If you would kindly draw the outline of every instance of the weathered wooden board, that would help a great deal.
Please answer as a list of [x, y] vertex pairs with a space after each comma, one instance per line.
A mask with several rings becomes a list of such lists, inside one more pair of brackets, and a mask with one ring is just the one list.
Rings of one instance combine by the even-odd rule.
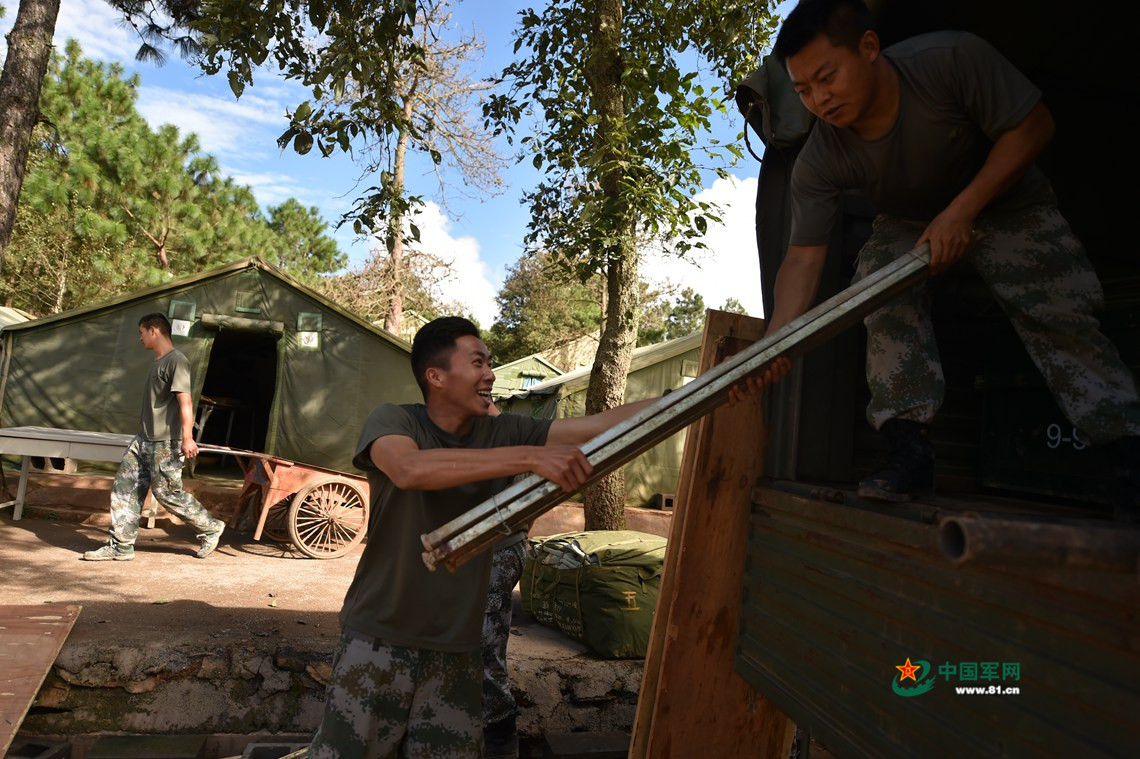
[[0, 756], [5, 755], [28, 710], [72, 628], [82, 607], [75, 605], [58, 606], [50, 605], [0, 605]]
[[[795, 726], [733, 670], [747, 539], [750, 491], [762, 470], [765, 431], [759, 396], [716, 411], [689, 428], [661, 587], [639, 699], [630, 758], [699, 756], [772, 758], [787, 757]], [[702, 373], [762, 335], [764, 322], [741, 315], [710, 311], [701, 356]]]
[[[837, 755], [845, 757], [1079, 756], [1084, 757], [1134, 757], [1140, 742], [1140, 655], [1137, 648], [1140, 594], [1136, 571], [1041, 565], [954, 564], [939, 549], [937, 522], [915, 509], [873, 505], [838, 492], [826, 500], [778, 482], [755, 491], [737, 667], [741, 674]], [[921, 667], [911, 682], [900, 668], [908, 661]]]

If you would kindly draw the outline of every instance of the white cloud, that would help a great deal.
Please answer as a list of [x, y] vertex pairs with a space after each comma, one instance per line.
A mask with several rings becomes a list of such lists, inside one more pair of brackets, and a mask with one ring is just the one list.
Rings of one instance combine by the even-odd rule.
[[[61, 49], [68, 39], [75, 39], [80, 45], [86, 57], [107, 61], [132, 61], [140, 43], [140, 38], [132, 28], [124, 24], [120, 13], [111, 8], [105, 0], [62, 0], [55, 30], [54, 41], [57, 47]], [[9, 6], [9, 13], [14, 16], [14, 8]]]
[[264, 207], [277, 205], [290, 198], [294, 198], [303, 204], [309, 206], [314, 205], [319, 206], [327, 200], [327, 194], [312, 188], [302, 183], [293, 175], [274, 172], [249, 172], [222, 166], [222, 172], [233, 179], [235, 183], [250, 187], [259, 203]]
[[430, 201], [416, 214], [415, 223], [420, 231], [420, 242], [417, 247], [449, 263], [453, 273], [438, 286], [444, 301], [456, 302], [468, 308], [483, 327], [490, 327], [497, 315], [495, 299], [497, 288], [488, 277], [489, 267], [482, 259], [479, 241], [470, 236], [452, 237], [451, 230], [452, 224], [436, 203]]
[[[272, 140], [286, 128], [285, 110], [305, 98], [304, 89], [283, 79], [274, 71], [258, 71], [257, 82], [238, 101], [231, 96], [223, 78], [194, 76], [196, 70], [181, 61], [176, 50], [166, 48], [167, 66], [187, 73], [177, 75], [216, 90], [220, 89], [227, 94], [221, 96], [155, 86], [145, 83], [157, 77], [160, 71], [152, 64], [139, 64], [133, 59], [141, 41], [138, 35], [105, 0], [62, 0], [53, 38], [55, 46], [61, 50], [68, 39], [76, 39], [85, 57], [108, 62], [116, 62], [143, 75], [145, 84], [139, 89], [138, 110], [154, 128], [167, 123], [177, 126], [182, 134], [196, 133], [205, 153], [267, 158], [275, 152]], [[8, 4], [8, 13], [0, 22], [0, 34], [7, 34], [14, 22], [17, 3]], [[6, 54], [6, 42], [0, 37], [0, 53]]]
[[288, 125], [284, 115], [285, 107], [279, 102], [245, 95], [240, 101], [227, 97], [193, 93], [158, 87], [140, 87], [137, 109], [153, 128], [167, 123], [178, 127], [182, 134], [195, 133], [198, 137], [203, 151], [214, 155], [250, 157], [251, 152], [268, 154], [266, 147]]
[[[285, 106], [278, 100], [246, 93], [239, 101], [232, 97], [193, 93], [183, 90], [174, 90], [157, 87], [145, 87], [145, 92], [152, 101], [162, 103], [172, 110], [186, 110], [203, 111], [215, 117], [282, 127], [286, 125]], [[167, 116], [177, 116], [172, 113]]]
[[730, 296], [739, 300], [752, 316], [763, 316], [759, 261], [755, 232], [755, 201], [758, 181], [754, 178], [740, 179], [733, 177], [729, 179], [717, 179], [712, 186], [695, 195], [695, 200], [717, 203], [721, 209], [722, 224], [711, 225], [702, 240], [709, 248], [704, 251], [693, 251], [684, 258], [649, 252], [644, 254], [640, 270], [641, 277], [654, 285], [690, 287], [700, 293], [709, 308], [720, 308]]
[[[79, 42], [86, 56], [106, 61], [131, 61], [138, 46], [138, 38], [133, 30], [122, 25], [120, 15], [103, 0], [62, 0], [52, 42], [61, 51], [69, 38]], [[5, 3], [6, 13], [0, 20], [0, 53], [7, 55], [7, 35], [14, 24], [18, 9], [19, 2]]]

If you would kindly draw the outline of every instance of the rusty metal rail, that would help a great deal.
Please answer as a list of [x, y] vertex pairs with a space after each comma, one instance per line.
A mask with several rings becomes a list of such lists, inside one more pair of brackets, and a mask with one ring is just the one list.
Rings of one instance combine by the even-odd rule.
[[1131, 573], [1140, 573], [1140, 531], [1124, 529], [1117, 525], [1101, 526], [1045, 523], [1037, 521], [999, 519], [971, 513], [944, 517], [938, 524], [938, 547], [956, 565], [975, 564], [1028, 565], [1046, 568], [1076, 567]]
[[[929, 274], [929, 246], [924, 245], [853, 285], [689, 383], [584, 444], [581, 449], [594, 469], [589, 483], [608, 474], [727, 401], [730, 389], [780, 357], [795, 357], [803, 354], [854, 324], [907, 289], [925, 280]], [[424, 562], [432, 571], [442, 564], [451, 570], [495, 544], [503, 534], [511, 532], [558, 504], [567, 496], [558, 485], [533, 474], [434, 531], [421, 536]]]

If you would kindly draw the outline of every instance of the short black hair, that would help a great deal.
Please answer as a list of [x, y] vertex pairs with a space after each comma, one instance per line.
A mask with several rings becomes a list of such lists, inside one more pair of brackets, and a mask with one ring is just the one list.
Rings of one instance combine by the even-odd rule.
[[857, 50], [864, 33], [874, 29], [873, 19], [867, 5], [861, 0], [801, 0], [789, 14], [782, 25], [773, 48], [773, 54], [782, 66], [788, 58], [798, 53], [820, 34], [826, 34], [833, 45], [842, 45]]
[[138, 326], [148, 328], [157, 328], [165, 335], [169, 337], [171, 334], [171, 325], [167, 317], [162, 312], [154, 312], [145, 315], [139, 319]]
[[413, 340], [411, 356], [412, 371], [426, 401], [427, 389], [426, 372], [428, 368], [449, 369], [452, 354], [456, 347], [457, 339], [464, 336], [472, 336], [482, 339], [477, 326], [466, 318], [453, 316], [439, 318], [427, 323], [418, 330]]

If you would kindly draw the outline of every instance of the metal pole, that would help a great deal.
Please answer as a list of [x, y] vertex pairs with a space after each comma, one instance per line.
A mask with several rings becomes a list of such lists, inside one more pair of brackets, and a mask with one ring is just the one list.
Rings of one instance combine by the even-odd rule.
[[1132, 573], [1140, 571], [1140, 532], [1113, 526], [1082, 526], [987, 518], [974, 513], [943, 518], [938, 527], [938, 542], [941, 552], [956, 565], [973, 564], [1028, 565], [1043, 567], [1076, 567]]
[[[727, 401], [730, 389], [781, 356], [795, 357], [805, 353], [867, 316], [902, 292], [925, 280], [929, 273], [929, 246], [925, 245], [905, 255], [843, 291], [689, 383], [584, 444], [581, 449], [594, 469], [590, 483], [604, 476]], [[442, 563], [452, 570], [497, 541], [502, 533], [509, 533], [562, 501], [567, 495], [555, 484], [533, 474], [434, 531], [421, 536], [424, 562], [432, 571]]]

